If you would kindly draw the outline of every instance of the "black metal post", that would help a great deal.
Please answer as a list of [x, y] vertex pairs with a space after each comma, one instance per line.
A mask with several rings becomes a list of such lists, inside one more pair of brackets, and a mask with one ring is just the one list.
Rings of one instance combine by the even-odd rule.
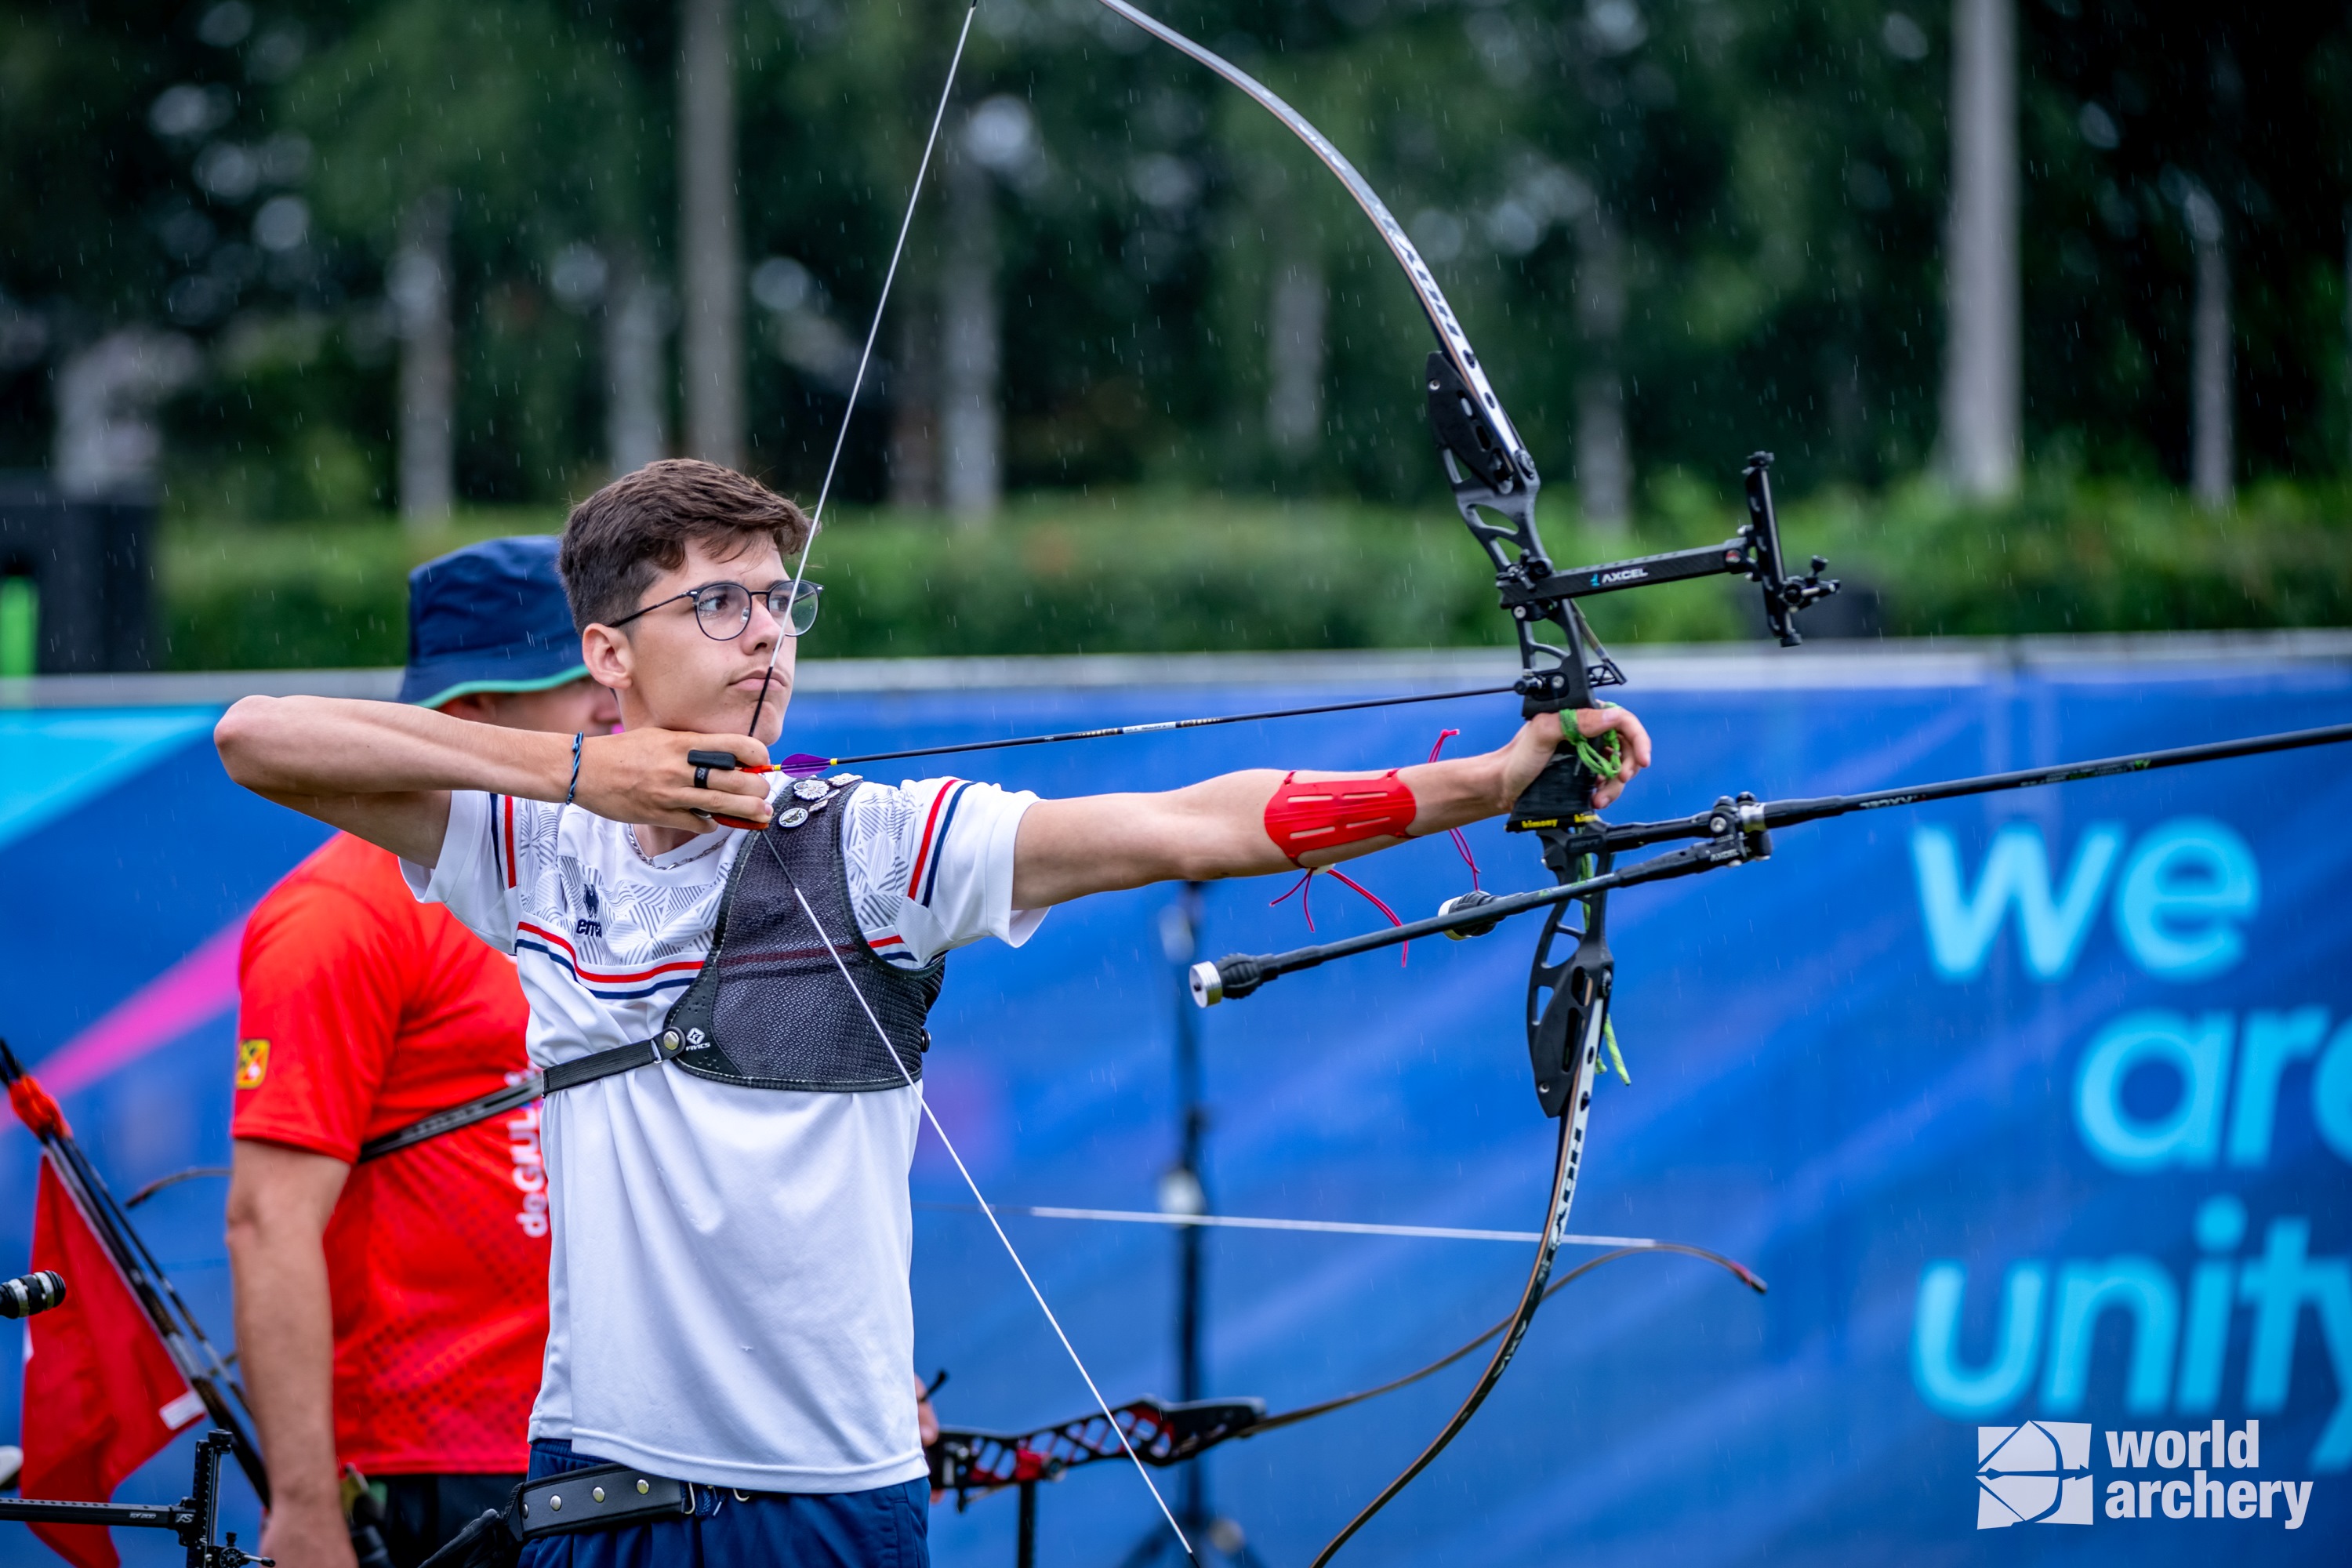
[[1016, 1559], [1017, 1568], [1034, 1568], [1037, 1481], [1033, 1479], [1019, 1482]]
[[[1175, 1085], [1180, 1110], [1179, 1162], [1166, 1179], [1170, 1196], [1203, 1214], [1209, 1208], [1200, 1167], [1209, 1112], [1204, 1101], [1197, 1007], [1191, 1005], [1186, 977], [1197, 952], [1202, 889], [1199, 883], [1187, 883], [1166, 923], [1163, 945], [1178, 977], [1175, 1000]], [[1203, 1398], [1201, 1352], [1204, 1227], [1178, 1227], [1179, 1269], [1177, 1352], [1180, 1401], [1190, 1402]], [[1179, 1477], [1179, 1515], [1188, 1533], [1196, 1533], [1208, 1518], [1204, 1472], [1197, 1462], [1183, 1465]]]
[[[1175, 974], [1174, 1088], [1180, 1114], [1177, 1161], [1161, 1175], [1160, 1207], [1167, 1214], [1203, 1215], [1211, 1211], [1202, 1174], [1211, 1112], [1206, 1100], [1197, 1006], [1192, 1005], [1188, 976], [1198, 952], [1204, 885], [1186, 882], [1176, 902], [1161, 910], [1162, 950]], [[1192, 1402], [1204, 1397], [1205, 1228], [1195, 1225], [1176, 1226], [1179, 1267], [1175, 1346], [1180, 1401]], [[1261, 1568], [1238, 1523], [1213, 1510], [1202, 1462], [1196, 1458], [1179, 1466], [1173, 1512], [1201, 1564], [1213, 1554], [1247, 1568]], [[1168, 1531], [1155, 1528], [1123, 1560], [1122, 1568], [1143, 1568], [1176, 1548]]]

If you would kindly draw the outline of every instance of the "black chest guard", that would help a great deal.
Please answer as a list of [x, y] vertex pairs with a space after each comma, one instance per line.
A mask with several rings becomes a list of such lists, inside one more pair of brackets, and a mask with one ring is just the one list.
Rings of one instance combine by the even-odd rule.
[[[834, 780], [803, 779], [783, 796], [770, 828], [746, 837], [729, 878], [709, 955], [692, 984], [667, 1015], [664, 1037], [676, 1031], [684, 1046], [672, 1058], [680, 1068], [706, 1079], [763, 1089], [845, 1092], [894, 1089], [919, 1078], [929, 1037], [924, 1023], [943, 983], [943, 957], [919, 970], [898, 969], [875, 954], [857, 925], [848, 888], [843, 838], [849, 801], [861, 784], [854, 775], [836, 774]], [[804, 897], [823, 929], [812, 928], [801, 898]], [[834, 955], [856, 981], [853, 990]], [[877, 1022], [891, 1046], [877, 1036]]]

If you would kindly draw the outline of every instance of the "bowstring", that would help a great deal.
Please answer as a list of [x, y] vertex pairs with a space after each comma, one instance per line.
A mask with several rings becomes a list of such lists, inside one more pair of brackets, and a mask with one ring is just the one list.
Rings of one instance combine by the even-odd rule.
[[914, 1091], [924, 1117], [955, 1165], [963, 1181], [1083, 1381], [1189, 1560], [1198, 1563], [1196, 1554], [1108, 1402], [977, 1184], [893, 1042], [875, 1014], [837, 949], [784, 863], [772, 840], [762, 834], [799, 905], [910, 1089]]
[[[880, 292], [874, 310], [836, 437], [794, 568], [784, 616], [794, 614], [814, 541], [823, 525], [823, 516], [878, 336], [878, 331], [940, 132], [977, 8], [976, 3], [968, 9], [946, 77]], [[756, 738], [756, 728], [787, 631], [780, 626], [747, 734]]]

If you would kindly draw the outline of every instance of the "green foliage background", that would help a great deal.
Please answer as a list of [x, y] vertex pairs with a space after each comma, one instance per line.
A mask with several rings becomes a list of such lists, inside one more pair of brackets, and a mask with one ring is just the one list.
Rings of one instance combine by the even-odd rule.
[[[827, 590], [807, 651], [820, 657], [1473, 646], [1508, 640], [1481, 556], [1453, 517], [1357, 505], [1143, 491], [1026, 499], [988, 531], [962, 530], [938, 517], [845, 509], [819, 539], [810, 570]], [[1790, 551], [1827, 552], [1853, 590], [1873, 595], [1887, 636], [2290, 626], [2352, 624], [2352, 498], [2340, 488], [2260, 487], [2226, 518], [2200, 511], [2169, 490], [2108, 481], [2043, 482], [2005, 508], [1965, 508], [1927, 481], [1884, 495], [1825, 492], [1782, 510]], [[171, 665], [193, 668], [393, 665], [404, 658], [404, 571], [415, 563], [474, 538], [560, 528], [560, 512], [522, 509], [470, 513], [446, 532], [421, 539], [382, 519], [312, 528], [180, 524], [170, 530], [163, 566]], [[1761, 635], [1752, 588], [1714, 580], [1586, 602], [1596, 628], [1608, 642], [1694, 641]], [[1563, 563], [1717, 541], [1737, 527], [1736, 495], [1678, 475], [1656, 487], [1664, 501], [1629, 543], [1605, 544], [1570, 528], [1547, 536]]]
[[[2352, 203], [2352, 21], [2340, 7], [2216, 7], [2176, 0], [2018, 0], [2029, 489], [2013, 505], [1972, 512], [1935, 491], [1949, 67], [1945, 0], [1161, 0], [1157, 12], [1263, 77], [1353, 157], [1423, 247], [1547, 474], [1546, 524], [1559, 557], [1612, 552], [1573, 543], [1574, 386], [1594, 352], [1577, 321], [1575, 215], [1601, 202], [1627, 244], [1628, 322], [1620, 357], [1638, 478], [1636, 550], [1720, 535], [1726, 476], [1756, 447], [1775, 449], [1792, 541], [1879, 592], [1887, 631], [2298, 624], [2341, 617], [2352, 419], [2345, 230]], [[171, 656], [177, 664], [373, 662], [396, 658], [401, 569], [439, 544], [390, 528], [395, 360], [383, 277], [403, 208], [425, 188], [454, 190], [463, 527], [547, 526], [604, 477], [599, 321], [553, 284], [567, 253], [639, 254], [656, 278], [675, 275], [675, 0], [0, 0], [0, 467], [44, 462], [61, 357], [126, 321], [168, 324], [205, 348], [206, 374], [168, 411]], [[1427, 331], [1369, 226], [1302, 148], [1241, 96], [1087, 0], [985, 0], [958, 87], [959, 108], [1007, 97], [1033, 117], [1035, 157], [998, 181], [1009, 515], [985, 537], [880, 513], [893, 366], [851, 429], [831, 608], [842, 650], [1420, 643], [1488, 637], [1487, 588], [1447, 509], [1423, 426], [1417, 374]], [[816, 311], [855, 339], [871, 309], [961, 7], [950, 0], [737, 0], [744, 256], [805, 267]], [[2193, 184], [2221, 204], [2232, 255], [2241, 504], [2221, 518], [2184, 507], [2191, 264], [2181, 204]], [[1281, 258], [1307, 254], [1329, 279], [1324, 440], [1303, 458], [1270, 445], [1265, 298]], [[782, 489], [813, 492], [844, 411], [840, 388], [786, 360], [775, 317], [752, 310], [751, 467]], [[1694, 587], [1624, 610], [1660, 636], [1739, 630], [1727, 595]], [[895, 310], [917, 308], [940, 260], [938, 191], [921, 208]], [[255, 226], [264, 204], [291, 197], [309, 216], [302, 245], [268, 251]], [[184, 89], [214, 107], [201, 132], [166, 132], [161, 106]], [[251, 153], [266, 173], [236, 189], [215, 177], [224, 153]]]

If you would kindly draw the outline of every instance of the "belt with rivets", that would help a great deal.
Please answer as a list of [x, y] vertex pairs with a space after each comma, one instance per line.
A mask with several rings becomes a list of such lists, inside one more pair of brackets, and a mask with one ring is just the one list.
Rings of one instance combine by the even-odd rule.
[[573, 1470], [524, 1485], [517, 1497], [515, 1521], [523, 1540], [584, 1530], [607, 1528], [661, 1516], [677, 1517], [694, 1512], [693, 1484], [648, 1475], [634, 1468], [621, 1465], [603, 1465]]

